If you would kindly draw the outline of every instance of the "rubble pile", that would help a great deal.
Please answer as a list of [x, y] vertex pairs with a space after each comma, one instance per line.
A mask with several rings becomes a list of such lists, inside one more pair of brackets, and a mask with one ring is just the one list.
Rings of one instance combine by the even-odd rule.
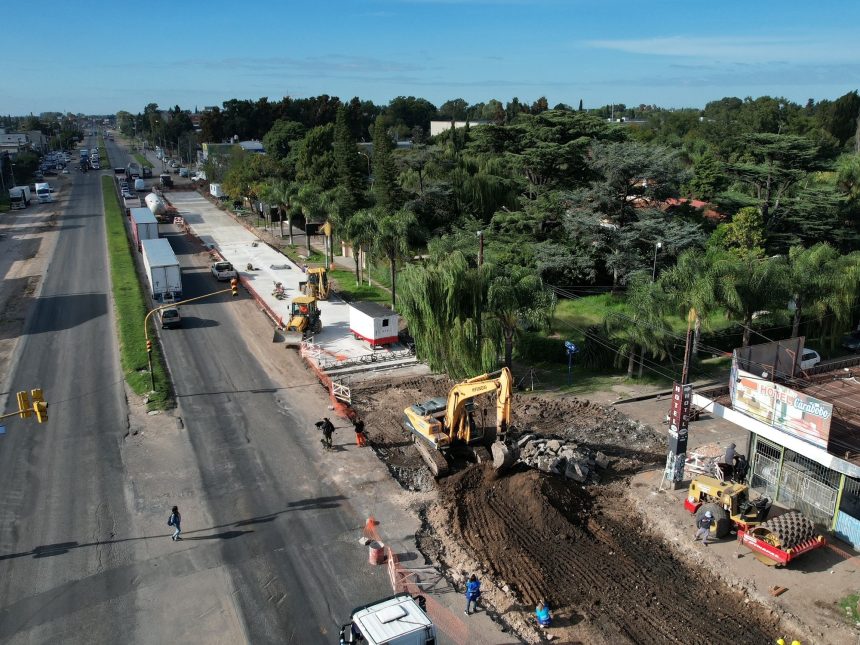
[[603, 452], [594, 450], [571, 441], [553, 437], [545, 437], [534, 434], [528, 434], [516, 441], [519, 449], [519, 461], [542, 472], [553, 474], [581, 483], [596, 482], [600, 480], [596, 469], [607, 469], [610, 460]]

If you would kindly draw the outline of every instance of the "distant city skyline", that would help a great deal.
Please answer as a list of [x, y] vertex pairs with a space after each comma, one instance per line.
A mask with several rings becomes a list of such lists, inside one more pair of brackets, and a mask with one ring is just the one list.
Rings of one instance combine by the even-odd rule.
[[312, 3], [211, 1], [202, 6], [155, 0], [137, 9], [119, 10], [117, 4], [94, 0], [83, 7], [75, 2], [47, 0], [34, 7], [18, 2], [4, 8], [4, 72], [0, 78], [0, 114], [22, 115], [53, 111], [93, 114], [142, 111], [147, 102], [198, 110], [231, 99], [305, 97], [327, 94], [348, 102], [354, 95], [383, 106], [397, 96], [423, 97], [437, 106], [459, 97], [471, 104], [498, 98], [503, 104], [515, 97], [528, 104], [545, 95], [551, 107], [559, 103], [592, 108], [614, 103], [655, 105], [666, 108], [698, 108], [727, 96], [780, 96], [801, 104], [809, 100], [833, 99], [860, 87], [860, 43], [856, 37], [860, 3], [837, 0], [817, 5], [770, 0], [752, 3], [730, 0], [705, 6], [676, 0], [653, 0], [648, 4], [583, 0], [322, 0]]

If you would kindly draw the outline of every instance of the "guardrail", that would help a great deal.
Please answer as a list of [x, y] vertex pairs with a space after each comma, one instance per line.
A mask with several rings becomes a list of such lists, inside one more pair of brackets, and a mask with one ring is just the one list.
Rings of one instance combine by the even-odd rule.
[[414, 354], [411, 350], [406, 349], [394, 351], [369, 353], [358, 356], [341, 359], [336, 359], [320, 360], [319, 364], [321, 368], [325, 369], [340, 368], [361, 365], [376, 363], [384, 363], [409, 357]]

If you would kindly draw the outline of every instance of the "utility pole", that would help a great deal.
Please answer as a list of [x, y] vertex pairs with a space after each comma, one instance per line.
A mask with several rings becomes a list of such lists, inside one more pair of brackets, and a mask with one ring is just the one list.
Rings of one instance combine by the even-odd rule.
[[688, 428], [692, 399], [692, 386], [688, 383], [691, 355], [692, 324], [696, 317], [696, 310], [691, 308], [688, 315], [688, 325], [681, 379], [680, 383], [674, 382], [671, 406], [668, 421], [669, 426], [668, 435], [668, 453], [663, 477], [663, 481], [669, 479], [672, 489], [676, 489], [683, 481], [683, 477], [688, 439]]

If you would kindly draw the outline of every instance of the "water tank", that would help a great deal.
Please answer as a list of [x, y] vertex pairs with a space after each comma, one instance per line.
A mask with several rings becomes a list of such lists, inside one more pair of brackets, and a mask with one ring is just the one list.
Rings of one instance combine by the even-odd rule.
[[166, 203], [160, 196], [154, 193], [150, 193], [145, 198], [145, 203], [152, 213], [156, 216], [166, 211]]

